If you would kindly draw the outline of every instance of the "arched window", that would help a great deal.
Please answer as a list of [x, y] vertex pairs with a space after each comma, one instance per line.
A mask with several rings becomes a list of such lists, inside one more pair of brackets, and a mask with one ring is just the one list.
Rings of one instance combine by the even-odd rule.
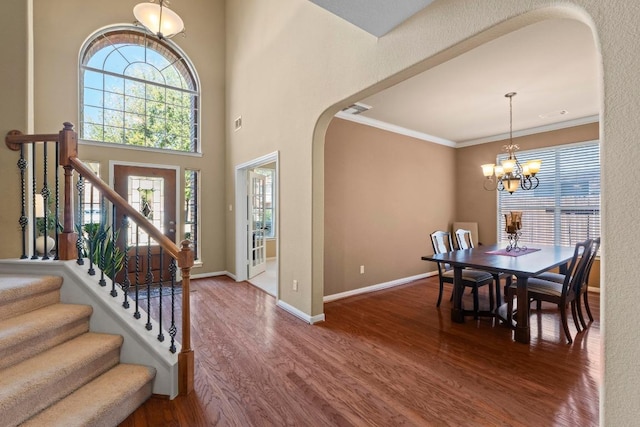
[[169, 41], [161, 41], [134, 27], [119, 27], [107, 29], [97, 33], [85, 43], [80, 55], [80, 138], [86, 140], [190, 152], [198, 151], [198, 119], [199, 89], [193, 68], [183, 53]]

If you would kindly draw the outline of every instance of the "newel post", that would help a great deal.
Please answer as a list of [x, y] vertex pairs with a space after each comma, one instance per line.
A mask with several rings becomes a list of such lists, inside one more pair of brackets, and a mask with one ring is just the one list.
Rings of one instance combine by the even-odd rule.
[[181, 248], [178, 260], [178, 265], [181, 269], [182, 283], [182, 336], [181, 351], [178, 356], [179, 395], [188, 395], [194, 388], [194, 353], [191, 348], [190, 335], [191, 328], [190, 315], [190, 270], [194, 263], [194, 257], [193, 252], [190, 247], [191, 243], [188, 239], [181, 242]]
[[59, 133], [59, 163], [64, 169], [64, 201], [63, 224], [63, 230], [59, 237], [59, 242], [58, 257], [62, 260], [68, 260], [77, 259], [77, 249], [76, 244], [77, 238], [77, 234], [75, 230], [74, 219], [73, 186], [73, 168], [69, 160], [71, 157], [76, 158], [78, 154], [78, 149], [77, 132], [73, 130], [73, 124], [65, 121], [64, 128]]

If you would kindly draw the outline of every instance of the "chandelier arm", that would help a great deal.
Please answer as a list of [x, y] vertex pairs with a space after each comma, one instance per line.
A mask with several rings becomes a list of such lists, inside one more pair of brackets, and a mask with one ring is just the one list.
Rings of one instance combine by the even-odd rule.
[[534, 180], [536, 181], [531, 181], [534, 183], [532, 187], [532, 189], [534, 189], [538, 187], [540, 181], [539, 181], [538, 177], [534, 176], [533, 175], [530, 179], [530, 180]]
[[492, 178], [494, 177], [488, 177], [488, 178], [484, 180], [483, 188], [488, 191], [492, 191], [496, 190], [497, 186], [497, 182]]

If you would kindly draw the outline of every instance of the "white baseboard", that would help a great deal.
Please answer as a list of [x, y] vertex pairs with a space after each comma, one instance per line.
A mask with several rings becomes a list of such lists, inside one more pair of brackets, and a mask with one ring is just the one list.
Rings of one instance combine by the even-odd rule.
[[310, 324], [314, 324], [325, 320], [325, 316], [324, 313], [315, 316], [311, 316], [305, 313], [285, 302], [281, 300], [277, 300], [277, 306], [292, 314], [297, 317], [306, 322]]
[[207, 273], [191, 274], [190, 277], [192, 279], [198, 279], [212, 277], [224, 276], [225, 275], [230, 277], [235, 280], [235, 276], [230, 273], [226, 271], [220, 271], [218, 272], [211, 272]]
[[357, 295], [381, 290], [405, 284], [417, 280], [437, 275], [438, 271], [436, 271], [426, 273], [394, 280], [392, 281], [382, 283], [335, 294], [329, 295], [323, 297], [323, 302], [329, 302]]

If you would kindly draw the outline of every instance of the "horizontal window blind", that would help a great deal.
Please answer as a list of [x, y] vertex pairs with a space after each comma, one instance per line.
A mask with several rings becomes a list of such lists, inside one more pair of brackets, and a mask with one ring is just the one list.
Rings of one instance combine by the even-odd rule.
[[[527, 191], [520, 189], [512, 194], [504, 191], [498, 192], [498, 241], [506, 241], [505, 222], [504, 214], [513, 210], [522, 211], [522, 236], [520, 241], [524, 244], [544, 244], [572, 246], [579, 241], [600, 236], [600, 165], [599, 142], [574, 144], [520, 152], [515, 153], [521, 165], [529, 160], [538, 159], [542, 160], [542, 169], [537, 175], [541, 182], [536, 189]], [[502, 153], [498, 158], [498, 163], [508, 156]]]

